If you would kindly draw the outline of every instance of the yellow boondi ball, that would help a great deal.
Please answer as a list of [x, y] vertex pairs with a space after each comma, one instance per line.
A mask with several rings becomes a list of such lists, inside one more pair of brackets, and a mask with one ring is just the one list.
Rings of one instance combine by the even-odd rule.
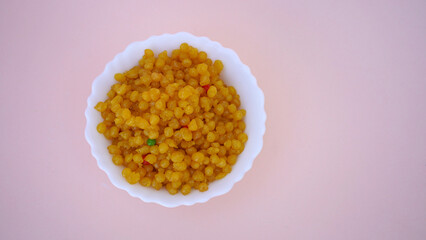
[[107, 128], [106, 124], [104, 122], [100, 122], [102, 123], [99, 123], [97, 127], [97, 131], [102, 134], [105, 133], [105, 132]]
[[217, 92], [217, 88], [214, 86], [212, 86], [208, 89], [207, 94], [209, 98], [214, 98], [216, 96]]
[[192, 160], [196, 162], [201, 163], [204, 159], [204, 154], [200, 152], [197, 152], [192, 155]]
[[124, 160], [122, 156], [120, 155], [113, 155], [112, 160], [115, 165], [119, 165], [118, 166], [123, 164]]
[[117, 73], [113, 76], [116, 81], [108, 92], [106, 100], [98, 103], [93, 107], [100, 113], [103, 120], [96, 126], [96, 130], [112, 143], [108, 147], [113, 163], [118, 166], [123, 166], [122, 176], [130, 184], [138, 183], [144, 187], [151, 187], [157, 190], [164, 188], [173, 195], [179, 192], [184, 195], [190, 194], [193, 188], [201, 192], [208, 191], [209, 183], [223, 178], [232, 171], [232, 167], [237, 161], [239, 154], [244, 151], [248, 136], [244, 131], [246, 127], [244, 120], [247, 111], [241, 108], [241, 100], [235, 88], [227, 85], [221, 77], [221, 73], [225, 67], [222, 61], [209, 59], [207, 53], [191, 46], [184, 42], [169, 54], [165, 50], [157, 55], [150, 48], [146, 50], [136, 66], [122, 73]]
[[129, 182], [127, 183], [133, 184], [137, 184], [135, 183], [139, 182], [140, 178], [140, 174], [136, 172], [131, 172], [126, 178], [126, 180]]
[[186, 195], [190, 193], [191, 192], [191, 188], [193, 188], [188, 184], [186, 184], [182, 186], [181, 191], [183, 195]]
[[174, 162], [182, 162], [185, 156], [182, 152], [178, 151], [174, 151], [176, 152], [173, 152], [171, 156], [171, 160]]
[[188, 126], [188, 129], [192, 131], [196, 131], [198, 128], [197, 123], [195, 119], [192, 119]]
[[169, 147], [166, 143], [161, 143], [159, 146], [159, 152], [162, 153], [166, 153], [168, 151]]

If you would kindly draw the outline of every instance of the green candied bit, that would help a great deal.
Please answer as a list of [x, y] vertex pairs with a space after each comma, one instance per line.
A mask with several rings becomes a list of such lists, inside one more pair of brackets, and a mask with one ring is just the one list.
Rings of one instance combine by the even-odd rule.
[[147, 141], [147, 145], [152, 146], [154, 146], [156, 144], [156, 140], [154, 139], [148, 139]]

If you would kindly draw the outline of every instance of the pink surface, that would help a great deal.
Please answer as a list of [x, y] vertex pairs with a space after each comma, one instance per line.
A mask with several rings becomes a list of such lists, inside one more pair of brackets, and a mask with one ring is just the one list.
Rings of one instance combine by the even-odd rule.
[[[269, 1], [265, 3], [250, 1], [193, 1], [185, 3], [177, 1], [133, 1], [132, 2], [80, 1], [1, 1], [0, 6], [0, 88], [1, 115], [0, 188], [0, 239], [286, 239], [426, 239], [426, 67], [426, 18], [424, 1], [320, 1]], [[194, 206], [169, 209], [153, 204], [147, 204], [112, 186], [107, 177], [97, 166], [83, 135], [85, 123], [84, 111], [92, 80], [101, 73], [106, 63], [131, 42], [145, 39], [151, 35], [186, 30], [196, 35], [207, 36], [236, 51], [244, 63], [249, 65], [265, 94], [268, 118], [264, 149], [255, 161], [252, 169], [228, 194]]]

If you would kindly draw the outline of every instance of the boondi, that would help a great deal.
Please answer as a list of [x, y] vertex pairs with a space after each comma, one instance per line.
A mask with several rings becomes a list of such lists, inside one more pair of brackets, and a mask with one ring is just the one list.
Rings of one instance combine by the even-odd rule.
[[124, 167], [122, 174], [128, 183], [141, 185], [159, 190], [164, 186], [171, 195], [180, 192], [185, 195], [189, 194], [193, 188], [202, 192], [207, 191], [209, 183], [222, 178], [232, 171], [232, 166], [237, 162], [237, 157], [244, 149], [248, 136], [244, 133], [245, 125], [244, 118], [246, 111], [240, 108], [240, 98], [234, 87], [226, 85], [219, 75], [224, 67], [220, 60], [212, 61], [205, 52], [183, 43], [168, 56], [167, 51], [160, 52], [156, 58], [152, 50], [146, 49], [142, 58], [136, 66], [124, 73], [117, 73], [114, 77], [117, 82], [107, 94], [107, 100], [98, 103], [95, 107], [101, 114], [103, 121], [97, 125], [97, 131], [113, 142], [108, 148], [112, 156], [113, 163]]

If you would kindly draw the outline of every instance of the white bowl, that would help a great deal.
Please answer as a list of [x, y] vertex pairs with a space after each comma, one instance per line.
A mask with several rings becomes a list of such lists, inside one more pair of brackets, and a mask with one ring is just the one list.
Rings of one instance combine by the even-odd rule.
[[[266, 114], [264, 108], [264, 94], [258, 86], [255, 78], [251, 73], [249, 68], [243, 64], [235, 52], [222, 46], [217, 42], [212, 41], [206, 37], [197, 37], [188, 33], [182, 32], [174, 34], [165, 34], [158, 36], [153, 36], [144, 41], [133, 42], [122, 52], [116, 55], [114, 59], [106, 65], [105, 70], [93, 81], [92, 92], [87, 101], [88, 105], [85, 114], [87, 122], [85, 132], [86, 139], [90, 145], [92, 154], [96, 159], [99, 167], [107, 174], [113, 185], [128, 192], [131, 196], [139, 198], [145, 202], [153, 202], [166, 207], [174, 207], [182, 205], [192, 205], [196, 203], [202, 203], [212, 198], [229, 192], [235, 183], [241, 180], [244, 175], [252, 166], [253, 161], [262, 149], [265, 129]], [[97, 132], [96, 127], [102, 120], [100, 113], [95, 110], [94, 106], [100, 101], [106, 100], [106, 95], [114, 81], [114, 74], [125, 71], [138, 64], [138, 60], [142, 57], [145, 49], [150, 48], [157, 54], [165, 49], [170, 53], [184, 42], [206, 52], [213, 61], [217, 59], [222, 60], [224, 67], [221, 77], [226, 84], [234, 86], [240, 96], [242, 108], [246, 109], [247, 113], [245, 118], [246, 126], [245, 132], [248, 136], [245, 149], [239, 156], [237, 162], [230, 173], [225, 178], [209, 183], [209, 190], [205, 192], [194, 190], [189, 194], [185, 196], [181, 194], [171, 195], [164, 189], [157, 191], [152, 188], [143, 187], [139, 184], [131, 185], [121, 176], [122, 168], [113, 164], [107, 147], [110, 143], [105, 137]]]

